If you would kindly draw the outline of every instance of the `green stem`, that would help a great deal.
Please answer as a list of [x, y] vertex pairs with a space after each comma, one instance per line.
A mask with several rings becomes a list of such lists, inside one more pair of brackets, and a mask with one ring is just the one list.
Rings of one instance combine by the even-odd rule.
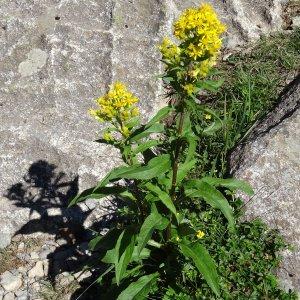
[[[170, 192], [171, 199], [174, 203], [176, 200], [176, 189], [177, 177], [179, 161], [180, 153], [182, 145], [181, 141], [181, 137], [183, 129], [184, 117], [184, 109], [182, 105], [182, 108], [180, 112], [179, 122], [177, 130], [177, 135], [178, 135], [175, 147], [174, 159], [172, 168], [173, 172], [172, 180], [172, 184]], [[171, 216], [170, 218], [170, 223], [167, 228], [166, 231], [166, 240], [168, 241], [171, 237]]]
[[179, 160], [180, 152], [182, 144], [181, 141], [181, 137], [183, 128], [184, 118], [184, 112], [183, 109], [180, 113], [180, 116], [178, 128], [177, 130], [178, 138], [176, 142], [174, 158], [173, 166], [172, 167], [173, 171], [172, 182], [171, 193], [170, 191], [172, 201], [174, 202], [176, 197], [176, 189], [177, 177]]

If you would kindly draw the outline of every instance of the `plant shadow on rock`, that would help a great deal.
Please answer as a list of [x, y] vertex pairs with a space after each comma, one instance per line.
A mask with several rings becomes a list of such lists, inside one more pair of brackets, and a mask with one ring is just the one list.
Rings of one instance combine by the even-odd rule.
[[[93, 229], [98, 231], [108, 227], [110, 222], [114, 219], [114, 213], [110, 213], [114, 208], [110, 207], [110, 211], [99, 220], [95, 220], [89, 229], [85, 228], [83, 224], [93, 210], [88, 208], [82, 209], [83, 206], [76, 206], [68, 208], [69, 200], [78, 193], [78, 176], [68, 176], [63, 172], [57, 171], [57, 166], [44, 160], [40, 160], [33, 163], [28, 170], [27, 174], [23, 178], [22, 182], [16, 183], [7, 190], [5, 197], [13, 201], [15, 206], [30, 209], [30, 220], [19, 230], [15, 234], [27, 235], [39, 232], [55, 236], [56, 241], [65, 241], [62, 245], [58, 245], [46, 258], [49, 259], [49, 263], [48, 280], [54, 283], [55, 276], [64, 272], [75, 272], [82, 270], [82, 266], [92, 259], [87, 253], [87, 242], [90, 240]], [[114, 205], [112, 201], [109, 205]]]

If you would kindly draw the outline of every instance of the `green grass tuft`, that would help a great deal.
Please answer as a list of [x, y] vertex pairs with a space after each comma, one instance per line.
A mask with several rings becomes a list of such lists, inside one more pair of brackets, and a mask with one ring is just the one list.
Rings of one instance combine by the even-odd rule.
[[[279, 95], [283, 88], [299, 73], [300, 65], [300, 28], [289, 34], [280, 34], [268, 38], [264, 38], [253, 47], [250, 51], [233, 54], [225, 61], [220, 65], [225, 81], [222, 87], [217, 94], [208, 96], [206, 100], [212, 103], [212, 107], [218, 112], [223, 122], [223, 129], [215, 136], [202, 138], [199, 146], [203, 155], [199, 156], [200, 163], [196, 173], [199, 176], [208, 174], [222, 176], [227, 173], [227, 157], [231, 150], [242, 140], [243, 140], [256, 121], [264, 117], [268, 112], [276, 103]], [[203, 116], [194, 111], [193, 115], [195, 122], [201, 125], [203, 121]]]

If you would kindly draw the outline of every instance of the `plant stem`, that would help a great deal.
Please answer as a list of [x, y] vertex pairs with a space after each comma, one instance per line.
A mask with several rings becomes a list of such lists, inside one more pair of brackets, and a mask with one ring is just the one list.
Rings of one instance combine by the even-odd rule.
[[176, 193], [176, 186], [178, 169], [179, 159], [181, 147], [182, 145], [181, 140], [181, 136], [183, 128], [184, 116], [184, 112], [183, 109], [180, 113], [180, 118], [178, 128], [177, 130], [178, 138], [176, 142], [175, 152], [174, 157], [174, 162], [172, 167], [173, 171], [172, 182], [171, 193], [170, 191], [172, 201], [174, 202], [175, 201]]
[[[184, 118], [184, 111], [183, 104], [180, 113], [179, 122], [177, 130], [177, 134], [178, 136], [176, 142], [174, 157], [174, 160], [172, 168], [173, 172], [172, 180], [172, 184], [170, 192], [171, 199], [174, 203], [176, 200], [176, 189], [177, 177], [179, 160], [180, 152], [182, 144], [181, 141], [181, 136], [183, 128]], [[166, 230], [166, 240], [168, 241], [171, 237], [171, 218], [173, 217], [170, 217], [170, 222]]]

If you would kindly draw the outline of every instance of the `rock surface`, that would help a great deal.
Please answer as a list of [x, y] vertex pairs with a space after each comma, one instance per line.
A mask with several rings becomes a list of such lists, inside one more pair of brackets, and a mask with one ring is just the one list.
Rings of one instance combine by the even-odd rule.
[[30, 278], [43, 277], [45, 276], [44, 271], [43, 263], [42, 261], [38, 261], [35, 265], [28, 273], [28, 277]]
[[[68, 199], [80, 190], [91, 186], [119, 161], [117, 152], [108, 147], [93, 142], [101, 128], [85, 113], [94, 104], [93, 100], [104, 92], [109, 84], [116, 80], [125, 81], [141, 100], [140, 104], [142, 115], [148, 117], [162, 104], [163, 94], [161, 83], [155, 76], [161, 72], [157, 45], [163, 36], [170, 34], [172, 22], [184, 8], [197, 5], [202, 1], [156, 0], [152, 1], [140, 0], [23, 0], [0, 0], [0, 141], [0, 248], [7, 246], [14, 234], [33, 235], [34, 242], [40, 237], [39, 232], [47, 240], [32, 251], [28, 251], [28, 243], [22, 241], [16, 251], [16, 257], [25, 264], [19, 267], [17, 273], [6, 272], [1, 276], [0, 298], [11, 299], [39, 299], [33, 294], [42, 287], [36, 280], [50, 274], [74, 271], [81, 258], [90, 254], [77, 245], [86, 245], [87, 238], [81, 234], [93, 221], [104, 214], [106, 207], [96, 210], [94, 202], [89, 202], [70, 210], [66, 209]], [[228, 26], [228, 33], [224, 40], [225, 47], [233, 48], [273, 31], [280, 30], [284, 22], [282, 13], [286, 0], [208, 0], [216, 9], [221, 18]], [[296, 137], [291, 132], [297, 128], [290, 121], [283, 121], [276, 129], [272, 129], [270, 147], [280, 141], [290, 148], [290, 172], [297, 171], [292, 163], [299, 151], [294, 154]], [[291, 177], [281, 170], [286, 167], [276, 160], [280, 171], [290, 189], [284, 194], [282, 188], [279, 194], [292, 203], [297, 195], [292, 189], [294, 183]], [[287, 217], [285, 221], [281, 218], [280, 227], [292, 243], [296, 235], [287, 230], [287, 226], [296, 225], [297, 219]], [[245, 165], [235, 172], [243, 178], [249, 165]], [[297, 286], [297, 280], [293, 276], [288, 283]], [[291, 216], [297, 217], [295, 210], [290, 209]], [[280, 157], [289, 155], [281, 149]], [[12, 280], [6, 281], [2, 276], [10, 276]], [[275, 175], [273, 185], [279, 185]], [[260, 180], [259, 175], [249, 181]], [[265, 212], [262, 204], [260, 213]], [[295, 113], [287, 120], [296, 117]]]
[[[2, 0], [0, 10], [0, 102], [1, 110], [0, 137], [1, 141], [0, 168], [0, 195], [5, 196], [8, 189], [24, 182], [23, 176], [29, 170], [31, 165], [41, 160], [57, 166], [56, 173], [63, 172], [65, 180], [74, 180], [78, 174], [78, 186], [80, 190], [89, 187], [105, 174], [112, 166], [118, 163], [117, 153], [105, 146], [92, 142], [99, 135], [95, 132], [102, 129], [85, 113], [93, 104], [94, 98], [103, 93], [111, 82], [118, 79], [125, 81], [141, 99], [140, 105], [144, 116], [149, 116], [160, 104], [162, 96], [161, 84], [154, 76], [160, 73], [159, 54], [156, 47], [162, 36], [170, 33], [173, 20], [186, 7], [198, 5], [200, 1], [157, 0], [153, 1], [95, 0], [66, 1], [62, 0], [42, 0], [8, 1]], [[228, 35], [225, 39], [225, 47], [235, 47], [270, 31], [280, 29], [283, 21], [281, 17], [282, 5], [287, 1], [281, 0], [237, 0], [231, 1], [211, 0], [223, 21], [228, 24]], [[34, 213], [29, 205], [19, 205], [22, 200], [19, 193], [17, 206], [14, 198], [1, 197], [0, 247], [7, 245], [12, 235], [32, 218]], [[40, 211], [36, 216], [41, 217]]]
[[300, 113], [299, 109], [300, 103], [300, 74], [287, 88], [282, 95], [281, 100], [275, 110], [268, 115], [252, 132], [247, 143], [239, 146], [232, 156], [232, 168], [235, 177], [246, 180], [254, 187], [255, 195], [247, 204], [247, 218], [251, 219], [259, 217], [273, 228], [277, 228], [283, 235], [288, 243], [295, 247], [294, 251], [285, 251], [283, 254], [284, 260], [279, 272], [282, 282], [286, 289], [295, 289], [300, 291], [300, 179]]
[[19, 274], [15, 275], [10, 272], [7, 271], [3, 273], [0, 278], [0, 283], [4, 290], [9, 292], [18, 290], [22, 285], [22, 280], [20, 275]]

